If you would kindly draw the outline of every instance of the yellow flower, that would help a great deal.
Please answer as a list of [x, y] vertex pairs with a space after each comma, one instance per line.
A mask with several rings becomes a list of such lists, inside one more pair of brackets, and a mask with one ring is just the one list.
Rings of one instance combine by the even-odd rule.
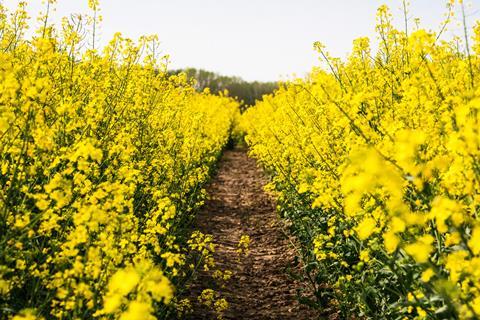
[[111, 278], [109, 282], [108, 289], [109, 287], [109, 292], [113, 293], [117, 293], [124, 296], [133, 290], [140, 280], [140, 278], [136, 271], [132, 268], [125, 268], [127, 269], [117, 271]]
[[480, 254], [480, 225], [478, 225], [473, 229], [472, 234], [472, 235], [469, 241], [468, 240], [468, 244], [473, 253], [477, 255]]
[[122, 302], [122, 298], [123, 298], [121, 294], [110, 294], [112, 295], [107, 295], [104, 300], [104, 305], [103, 312], [108, 313], [112, 313], [118, 309], [121, 306]]
[[229, 305], [226, 299], [222, 298], [217, 300], [216, 300], [214, 304], [214, 308], [218, 315], [219, 314], [220, 314], [227, 310]]
[[360, 223], [355, 229], [358, 234], [360, 240], [364, 240], [366, 239], [375, 231], [376, 227], [376, 221], [372, 218], [368, 217], [364, 219]]
[[386, 249], [388, 253], [392, 253], [397, 249], [400, 242], [400, 238], [392, 231], [387, 231], [387, 232], [383, 234], [384, 243], [385, 249]]
[[390, 223], [391, 229], [392, 231], [396, 233], [400, 232], [404, 232], [406, 228], [406, 223], [401, 218], [397, 217], [393, 217]]
[[96, 10], [97, 9], [99, 5], [99, 1], [97, 0], [88, 0], [88, 7], [93, 10]]
[[369, 262], [371, 260], [368, 250], [362, 250], [360, 253], [359, 257], [361, 261], [365, 262]]
[[23, 311], [18, 315], [16, 315], [11, 319], [14, 320], [41, 320], [44, 318], [36, 316], [34, 310], [30, 310], [28, 309]]
[[432, 245], [434, 238], [430, 235], [424, 235], [418, 239], [415, 243], [405, 246], [405, 251], [411, 256], [419, 263], [424, 263], [428, 261], [430, 254], [433, 249]]
[[434, 270], [431, 268], [429, 268], [423, 272], [421, 276], [421, 278], [423, 282], [429, 282], [430, 280], [435, 274]]
[[445, 239], [445, 246], [450, 246], [459, 244], [461, 241], [461, 235], [457, 232], [454, 232], [446, 234]]
[[419, 307], [416, 308], [418, 316], [421, 319], [423, 319], [427, 317], [427, 315], [426, 311]]
[[150, 313], [153, 311], [151, 305], [147, 303], [139, 301], [132, 301], [129, 305], [127, 311], [121, 314], [120, 318], [118, 319], [123, 320], [153, 320], [156, 318]]
[[250, 237], [249, 235], [242, 235], [237, 245], [237, 250], [236, 250], [239, 255], [248, 255], [249, 251], [250, 243], [251, 242]]
[[472, 307], [474, 311], [477, 315], [480, 314], [480, 297], [476, 296], [478, 297], [475, 297], [472, 303]]

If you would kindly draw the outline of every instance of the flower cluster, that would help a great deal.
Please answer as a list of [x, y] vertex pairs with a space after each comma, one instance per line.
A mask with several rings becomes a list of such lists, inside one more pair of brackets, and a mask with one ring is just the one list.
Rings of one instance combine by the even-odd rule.
[[[320, 43], [314, 45], [326, 63], [327, 71], [316, 67], [306, 79], [289, 81], [273, 95], [267, 97], [243, 115], [240, 124], [253, 154], [273, 176], [269, 189], [276, 193], [282, 216], [291, 221], [291, 229], [302, 245], [301, 253], [319, 304], [333, 303], [339, 307], [343, 317], [468, 319], [480, 317], [480, 222], [478, 218], [480, 207], [480, 23], [474, 28], [473, 47], [469, 38], [446, 41], [438, 34], [419, 29], [400, 31], [394, 27], [388, 8], [384, 6], [377, 11], [379, 48], [375, 54], [371, 51], [368, 37], [355, 40], [351, 55], [345, 60], [331, 58]], [[451, 11], [455, 5], [453, 1], [447, 6]]]
[[[0, 5], [0, 311], [2, 318], [30, 319], [37, 317], [68, 319], [98, 317], [128, 319], [163, 317], [168, 311], [167, 305], [175, 295], [174, 286], [188, 268], [188, 227], [195, 209], [202, 204], [205, 194], [203, 187], [209, 176], [210, 170], [228, 139], [238, 106], [233, 99], [208, 93], [197, 93], [184, 75], [170, 76], [166, 71], [165, 59], [156, 57], [157, 37], [143, 37], [136, 43], [117, 34], [103, 50], [87, 49], [91, 41], [86, 30], [93, 27], [100, 18], [88, 19], [78, 15], [64, 21], [59, 31], [48, 23], [48, 12], [43, 16], [44, 22], [31, 40], [25, 40], [24, 35], [29, 25], [24, 3], [20, 3], [17, 11], [10, 13]], [[90, 6], [97, 12], [98, 1], [90, 1]], [[55, 1], [48, 1], [49, 8]]]

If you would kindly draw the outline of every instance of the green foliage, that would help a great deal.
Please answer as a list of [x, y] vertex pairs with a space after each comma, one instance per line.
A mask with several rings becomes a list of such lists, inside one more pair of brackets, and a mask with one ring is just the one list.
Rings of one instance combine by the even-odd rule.
[[173, 74], [178, 74], [182, 72], [186, 73], [187, 77], [195, 80], [195, 88], [199, 91], [209, 88], [213, 94], [219, 93], [227, 90], [230, 96], [234, 97], [241, 101], [244, 109], [249, 106], [254, 105], [257, 100], [261, 100], [264, 95], [273, 93], [278, 88], [278, 84], [274, 82], [261, 82], [257, 81], [249, 82], [234, 76], [224, 76], [213, 72], [200, 69], [190, 68], [175, 70], [169, 71]]

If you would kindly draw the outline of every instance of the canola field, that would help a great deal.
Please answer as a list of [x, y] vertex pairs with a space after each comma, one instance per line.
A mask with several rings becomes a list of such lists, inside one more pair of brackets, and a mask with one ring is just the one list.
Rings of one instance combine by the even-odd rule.
[[[215, 95], [208, 91], [198, 92], [184, 74], [172, 75], [167, 72], [165, 59], [157, 55], [158, 39], [152, 35], [135, 42], [118, 34], [104, 48], [95, 48], [98, 2], [90, 1], [92, 17], [64, 20], [60, 28], [49, 22], [49, 10], [39, 19], [44, 22], [31, 39], [25, 36], [30, 24], [23, 2], [15, 12], [0, 6], [0, 319], [180, 319], [191, 306], [183, 291], [199, 269], [216, 273], [216, 277], [230, 279], [229, 271], [217, 269], [213, 260], [214, 237], [190, 230], [192, 219], [207, 197], [205, 187], [222, 152], [232, 138], [245, 140], [250, 154], [272, 179], [265, 189], [277, 199], [277, 210], [299, 245], [304, 280], [314, 293], [302, 300], [315, 310], [335, 306], [341, 319], [480, 319], [480, 23], [462, 37], [444, 40], [441, 30], [436, 33], [413, 26], [405, 29], [394, 26], [389, 9], [383, 5], [377, 12], [378, 48], [372, 49], [370, 38], [357, 38], [347, 59], [332, 58], [319, 42], [314, 45], [325, 66], [315, 68], [306, 78], [283, 82], [277, 91], [240, 114], [239, 102], [225, 94]], [[210, 290], [205, 290], [198, 299], [218, 312], [219, 319], [229, 303]], [[248, 251], [250, 239], [243, 236], [238, 249]], [[449, 10], [462, 4], [450, 2]]]
[[204, 197], [203, 185], [207, 180], [211, 169], [227, 140], [239, 105], [231, 98], [196, 92], [184, 76], [167, 76], [162, 59], [157, 59], [153, 52], [157, 39], [146, 37], [135, 43], [118, 35], [102, 50], [80, 51], [82, 22], [76, 24], [65, 22], [61, 31], [47, 25], [38, 31], [33, 41], [26, 41], [22, 36], [28, 26], [23, 4], [17, 12], [9, 13], [0, 7], [0, 269], [0, 318], [29, 319], [40, 317], [63, 319], [111, 318], [132, 319], [153, 319], [167, 315], [169, 305], [174, 305], [174, 286], [188, 277], [188, 252], [205, 250], [202, 237], [196, 235], [187, 244], [185, 229], [195, 209], [202, 204]]
[[480, 23], [475, 26], [472, 39], [440, 40], [439, 35], [417, 28], [408, 33], [393, 27], [390, 11], [385, 6], [378, 9], [376, 29], [380, 40], [377, 54], [372, 52], [368, 37], [355, 40], [351, 55], [345, 61], [331, 58], [319, 42], [314, 46], [327, 63], [327, 68], [313, 70], [308, 78], [288, 83], [274, 95], [266, 98], [244, 114], [241, 124], [254, 157], [271, 173], [273, 179], [268, 188], [278, 197], [281, 215], [292, 222], [291, 229], [301, 243], [306, 273], [316, 291], [319, 305], [338, 304], [345, 318], [364, 317], [378, 319], [476, 319], [480, 317], [480, 223], [478, 214], [480, 207], [480, 71]]

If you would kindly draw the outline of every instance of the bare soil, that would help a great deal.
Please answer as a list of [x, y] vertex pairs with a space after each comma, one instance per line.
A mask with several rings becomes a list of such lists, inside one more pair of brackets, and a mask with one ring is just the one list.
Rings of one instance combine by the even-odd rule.
[[[223, 286], [214, 281], [209, 273], [201, 271], [189, 290], [194, 309], [188, 319], [215, 319], [215, 314], [208, 308], [199, 304], [196, 298], [204, 288], [215, 288], [230, 304], [223, 319], [317, 319], [318, 315], [312, 310], [297, 301], [297, 290], [306, 290], [301, 283], [296, 282], [286, 271], [293, 268], [295, 255], [291, 240], [282, 231], [282, 223], [276, 213], [274, 200], [264, 192], [263, 187], [267, 182], [262, 170], [257, 167], [255, 161], [247, 157], [246, 151], [237, 148], [225, 152], [219, 166], [218, 173], [207, 189], [209, 197], [203, 209], [197, 217], [195, 229], [214, 236], [216, 247], [215, 257], [217, 266], [221, 269], [233, 271], [233, 277]], [[249, 256], [240, 258], [236, 251], [238, 242], [242, 235], [249, 235], [251, 240]]]

